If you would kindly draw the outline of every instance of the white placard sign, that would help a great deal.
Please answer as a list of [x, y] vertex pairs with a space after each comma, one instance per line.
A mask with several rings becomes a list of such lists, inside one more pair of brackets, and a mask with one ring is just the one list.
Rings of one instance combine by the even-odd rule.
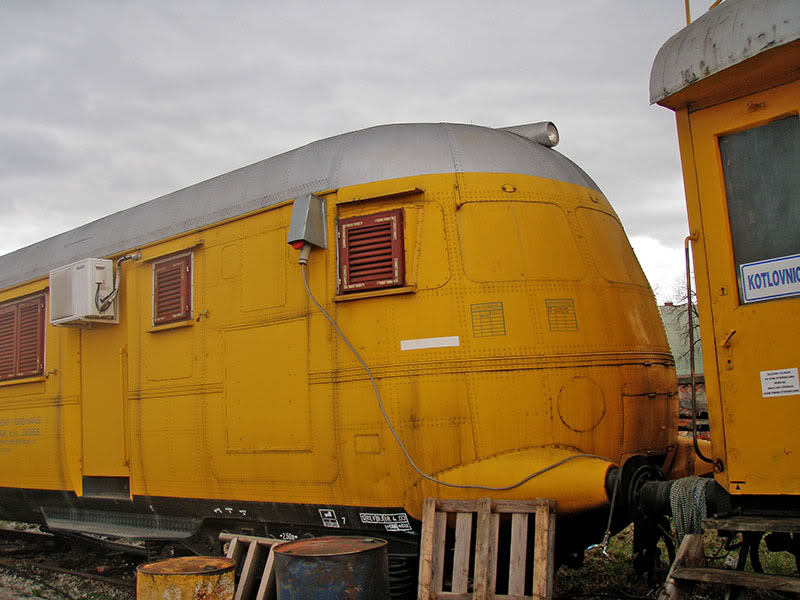
[[739, 265], [744, 298], [744, 303], [782, 297], [800, 295], [800, 254]]
[[459, 336], [450, 336], [446, 337], [423, 338], [417, 339], [401, 340], [401, 351], [439, 348], [448, 347], [457, 347], [460, 345]]
[[766, 398], [770, 397], [794, 395], [800, 394], [800, 381], [797, 368], [790, 368], [788, 369], [780, 369], [760, 372], [762, 389], [762, 396]]

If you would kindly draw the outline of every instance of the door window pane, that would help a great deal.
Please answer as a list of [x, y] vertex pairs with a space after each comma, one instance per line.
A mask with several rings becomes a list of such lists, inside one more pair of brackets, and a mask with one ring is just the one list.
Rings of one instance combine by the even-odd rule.
[[[735, 263], [736, 263], [740, 302], [748, 301], [754, 296], [745, 294], [741, 265], [800, 254], [800, 153], [800, 120], [796, 114], [752, 129], [721, 136], [719, 140]], [[756, 284], [768, 283], [764, 277], [758, 277]], [[762, 293], [759, 299], [768, 299]]]

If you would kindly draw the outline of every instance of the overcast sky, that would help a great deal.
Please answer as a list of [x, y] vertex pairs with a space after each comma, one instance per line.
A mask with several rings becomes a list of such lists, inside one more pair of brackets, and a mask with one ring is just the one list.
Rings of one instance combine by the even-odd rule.
[[[673, 112], [648, 103], [648, 85], [651, 62], [662, 43], [685, 24], [683, 0], [456, 1], [348, 2], [165, 2], [2, 0], [0, 7], [0, 255], [116, 211], [321, 138], [374, 125], [397, 122], [461, 122], [496, 127], [546, 120], [555, 121], [563, 139], [558, 150], [579, 164], [596, 181], [619, 213], [650, 281], [662, 301], [673, 296], [673, 280], [683, 272], [682, 242], [687, 228]], [[691, 2], [694, 19], [712, 2]]]

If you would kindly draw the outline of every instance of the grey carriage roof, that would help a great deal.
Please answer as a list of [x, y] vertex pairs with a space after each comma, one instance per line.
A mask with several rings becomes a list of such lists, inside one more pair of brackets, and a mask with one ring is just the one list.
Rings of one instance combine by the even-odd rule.
[[650, 102], [655, 103], [703, 79], [765, 51], [800, 39], [800, 2], [796, 0], [726, 0], [677, 33], [662, 46], [655, 58], [650, 77]]
[[295, 198], [299, 195], [364, 183], [416, 175], [463, 172], [500, 172], [533, 175], [576, 184], [599, 191], [596, 185], [579, 167], [559, 153], [514, 133], [479, 126], [441, 123], [437, 124], [399, 124], [378, 126], [321, 140], [124, 210], [0, 257], [0, 289], [35, 279], [57, 267], [90, 257], [105, 257]]

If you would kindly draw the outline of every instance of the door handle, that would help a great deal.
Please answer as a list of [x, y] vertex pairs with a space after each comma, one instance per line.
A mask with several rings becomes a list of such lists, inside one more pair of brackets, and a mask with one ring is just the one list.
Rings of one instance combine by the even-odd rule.
[[732, 329], [726, 333], [724, 339], [722, 343], [722, 346], [726, 348], [730, 348], [731, 346], [731, 341], [736, 332], [737, 331]]
[[736, 334], [736, 330], [730, 329], [725, 335], [721, 345], [725, 352], [725, 356], [726, 366], [728, 370], [732, 370], [734, 367], [732, 352], [732, 337]]

